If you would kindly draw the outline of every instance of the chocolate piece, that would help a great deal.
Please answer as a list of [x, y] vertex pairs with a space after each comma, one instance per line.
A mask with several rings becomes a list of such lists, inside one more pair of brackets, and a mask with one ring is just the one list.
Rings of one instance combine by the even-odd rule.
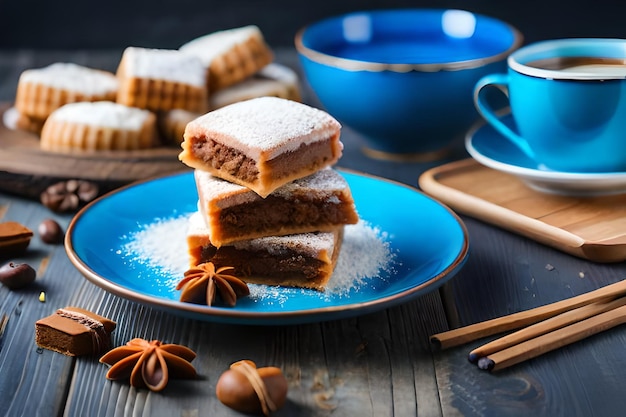
[[41, 203], [52, 211], [62, 213], [73, 212], [80, 208], [94, 199], [98, 196], [99, 192], [98, 186], [91, 182], [83, 180], [69, 180], [56, 183], [50, 186], [40, 194]]
[[36, 342], [38, 346], [70, 356], [77, 356], [99, 354], [109, 350], [111, 341], [110, 334], [116, 327], [116, 323], [106, 318], [84, 309], [73, 307], [65, 307], [54, 312], [56, 313], [36, 321]]
[[36, 271], [29, 265], [25, 263], [20, 264], [11, 262], [0, 267], [0, 283], [12, 290], [22, 288], [35, 281], [36, 277]]
[[38, 227], [38, 231], [40, 238], [44, 243], [51, 244], [58, 244], [63, 243], [64, 236], [64, 232], [59, 223], [52, 219], [45, 219], [40, 223]]
[[257, 368], [254, 362], [247, 360], [243, 360], [233, 363], [220, 377], [216, 385], [216, 396], [225, 405], [235, 410], [246, 413], [262, 413], [266, 416], [279, 409], [285, 404], [288, 388], [288, 384], [281, 370], [276, 367], [269, 367]]
[[6, 259], [24, 254], [30, 243], [31, 237], [34, 235], [32, 231], [20, 223], [12, 221], [0, 223], [0, 259]]

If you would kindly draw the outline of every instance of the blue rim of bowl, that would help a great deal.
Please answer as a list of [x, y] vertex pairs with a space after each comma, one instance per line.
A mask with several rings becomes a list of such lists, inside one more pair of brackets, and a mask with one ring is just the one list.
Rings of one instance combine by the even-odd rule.
[[[505, 59], [514, 51], [520, 48], [524, 41], [522, 33], [516, 28], [508, 23], [501, 20], [472, 12], [467, 12], [479, 17], [496, 21], [510, 30], [514, 38], [509, 48], [495, 55], [468, 60], [421, 64], [394, 64], [357, 60], [330, 55], [305, 46], [302, 38], [307, 29], [322, 21], [312, 23], [303, 27], [296, 33], [294, 42], [297, 51], [314, 62], [351, 71], [365, 71], [378, 72], [389, 71], [401, 73], [415, 71], [427, 72], [450, 71], [476, 68]], [[446, 11], [446, 9], [391, 9], [387, 10], [376, 10], [368, 12], [353, 12], [328, 18], [329, 19], [338, 18], [358, 13], [372, 13], [402, 11]]]

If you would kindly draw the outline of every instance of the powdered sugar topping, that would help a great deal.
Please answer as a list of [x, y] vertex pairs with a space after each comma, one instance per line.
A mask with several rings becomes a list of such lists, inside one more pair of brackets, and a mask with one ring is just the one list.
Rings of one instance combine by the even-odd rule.
[[252, 157], [257, 158], [259, 152], [268, 152], [268, 160], [282, 153], [296, 150], [299, 146], [328, 139], [339, 134], [341, 125], [326, 112], [298, 102], [275, 97], [260, 97], [232, 104], [210, 112], [194, 120], [187, 125], [185, 136], [203, 136], [219, 139], [218, 141], [242, 150]]
[[193, 55], [186, 54], [178, 50], [156, 49], [133, 47], [129, 47], [125, 49], [122, 59], [123, 64], [122, 68], [125, 76], [169, 81], [182, 83], [200, 87], [206, 87], [206, 68], [199, 58]]
[[57, 109], [50, 116], [51, 121], [52, 120], [83, 124], [92, 126], [107, 127], [129, 130], [140, 130], [145, 122], [150, 116], [150, 112], [138, 108], [130, 107], [121, 104], [110, 102], [102, 101], [100, 102], [80, 102], [67, 104]]
[[117, 93], [118, 81], [114, 74], [105, 71], [93, 69], [72, 63], [66, 63], [58, 62], [43, 68], [25, 70], [20, 77], [20, 82], [24, 82], [40, 84], [50, 87], [71, 91], [78, 92], [88, 96], [99, 95], [110, 93]]
[[255, 250], [266, 250], [270, 255], [279, 254], [289, 249], [295, 250], [313, 257], [322, 257], [321, 253], [326, 251], [329, 257], [334, 250], [335, 240], [335, 234], [328, 232], [322, 233], [305, 233], [286, 236], [271, 236], [254, 239], [246, 241], [235, 242], [230, 245], [238, 249]]
[[[335, 270], [323, 294], [312, 290], [297, 289], [250, 284], [251, 298], [260, 302], [273, 303], [282, 303], [293, 293], [305, 293], [325, 299], [347, 296], [351, 292], [358, 292], [362, 286], [374, 287], [385, 284], [384, 277], [394, 272], [395, 255], [390, 246], [385, 233], [361, 219], [356, 225], [345, 225], [343, 241]], [[156, 271], [163, 293], [171, 293], [178, 282], [189, 267], [188, 249], [186, 241], [191, 214], [168, 219], [157, 219], [153, 222], [142, 226], [140, 230], [127, 237], [118, 253], [130, 264], [146, 265]]]
[[181, 46], [179, 50], [199, 57], [202, 61], [204, 65], [209, 66], [214, 58], [223, 54], [237, 45], [241, 44], [254, 37], [262, 39], [262, 35], [260, 29], [254, 25], [247, 26], [214, 32], [195, 39]]
[[[336, 171], [328, 167], [306, 177], [295, 180], [282, 186], [271, 194], [288, 200], [304, 193], [314, 193], [319, 200], [335, 198], [336, 193], [349, 192], [347, 181]], [[238, 204], [261, 200], [260, 196], [246, 187], [223, 180], [205, 171], [195, 169], [194, 174], [198, 190], [203, 199], [211, 201], [221, 199], [229, 199], [218, 203], [219, 207], [223, 208]]]

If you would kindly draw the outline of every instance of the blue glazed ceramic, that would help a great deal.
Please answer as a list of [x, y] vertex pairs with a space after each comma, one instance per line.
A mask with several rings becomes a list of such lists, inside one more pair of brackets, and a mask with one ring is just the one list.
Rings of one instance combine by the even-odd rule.
[[[604, 172], [600, 173], [568, 172], [549, 170], [543, 165], [530, 158], [510, 141], [506, 140], [492, 125], [482, 122], [469, 130], [465, 140], [465, 145], [468, 152], [476, 161], [488, 167], [505, 173], [517, 176], [529, 186], [538, 191], [546, 193], [580, 197], [600, 196], [626, 193], [626, 172]], [[511, 113], [500, 115], [499, 120], [507, 127], [515, 131], [517, 127]]]
[[[475, 95], [477, 109], [489, 123], [530, 158], [552, 170], [566, 172], [607, 172], [626, 171], [626, 40], [610, 39], [563, 39], [540, 42], [521, 48], [508, 58], [508, 73], [487, 75], [477, 83]], [[511, 109], [517, 128], [513, 130], [503, 123], [483, 99], [482, 92], [487, 91], [486, 87], [497, 87], [508, 91]]]
[[306, 79], [326, 110], [344, 124], [362, 134], [370, 155], [410, 157], [427, 153], [439, 154], [456, 138], [464, 134], [478, 117], [472, 102], [473, 87], [483, 75], [506, 70], [505, 58], [522, 44], [522, 36], [514, 27], [495, 19], [460, 10], [400, 9], [356, 12], [319, 21], [303, 28], [296, 34], [295, 43]]
[[[155, 259], [140, 261], [136, 246], [129, 252], [124, 248], [130, 237], [171, 219], [182, 219], [182, 234], [167, 228], [168, 237], [152, 245], [165, 246], [174, 259], [186, 259], [188, 251], [185, 238], [187, 227], [186, 217], [197, 210], [198, 195], [192, 173], [187, 172], [132, 184], [114, 191], [94, 201], [75, 216], [67, 230], [66, 249], [70, 260], [88, 280], [114, 294], [173, 313], [196, 319], [229, 323], [268, 325], [290, 324], [338, 319], [369, 313], [414, 299], [438, 288], [454, 276], [464, 265], [469, 253], [469, 240], [466, 228], [461, 219], [447, 207], [412, 187], [355, 172], [340, 171], [349, 183], [360, 218], [385, 236], [391, 258], [389, 266], [380, 270], [376, 276], [364, 277], [361, 284], [344, 293], [337, 294], [283, 287], [253, 286], [264, 296], [239, 299], [235, 307], [205, 306], [178, 301], [181, 293], [174, 288], [185, 270], [178, 273]], [[344, 236], [343, 251], [347, 242]]]

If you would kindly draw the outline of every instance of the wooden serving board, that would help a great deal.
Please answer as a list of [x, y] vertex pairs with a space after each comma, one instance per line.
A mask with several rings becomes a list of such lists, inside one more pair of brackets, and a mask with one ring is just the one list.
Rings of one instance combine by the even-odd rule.
[[[101, 193], [135, 181], [150, 178], [158, 175], [172, 173], [189, 169], [177, 159], [181, 149], [177, 147], [164, 147], [135, 151], [116, 151], [57, 153], [40, 150], [38, 135], [24, 131], [11, 129], [0, 122], [0, 189], [2, 191], [38, 199], [41, 192], [50, 184], [69, 179], [80, 179], [92, 181], [100, 186]], [[6, 103], [0, 103], [0, 121], [11, 105]]]
[[575, 256], [597, 262], [620, 262], [626, 260], [626, 194], [590, 197], [572, 197], [546, 194], [531, 189], [515, 176], [486, 167], [471, 159], [465, 159], [430, 169], [420, 176], [419, 185], [423, 191], [440, 200], [454, 210], [527, 237]]

